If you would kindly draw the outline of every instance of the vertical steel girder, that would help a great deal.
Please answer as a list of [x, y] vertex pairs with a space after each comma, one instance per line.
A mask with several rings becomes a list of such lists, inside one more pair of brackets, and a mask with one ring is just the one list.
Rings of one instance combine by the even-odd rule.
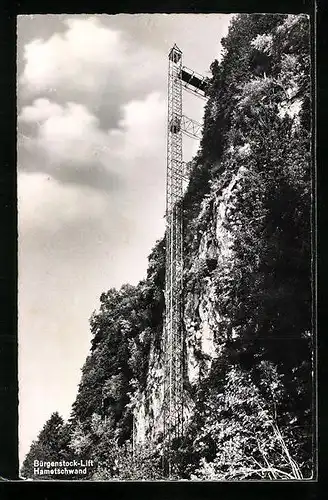
[[199, 139], [201, 132], [201, 124], [182, 115], [182, 90], [185, 85], [192, 86], [192, 81], [197, 82], [193, 85], [203, 85], [203, 80], [192, 73], [182, 70], [182, 52], [175, 44], [169, 54], [168, 85], [168, 117], [167, 140], [167, 168], [166, 191], [166, 241], [165, 298], [164, 347], [164, 383], [163, 406], [163, 452], [164, 464], [169, 476], [171, 475], [172, 463], [172, 444], [183, 436], [184, 416], [184, 393], [183, 389], [184, 371], [184, 343], [182, 323], [183, 255], [182, 201], [183, 193], [183, 184], [188, 170], [183, 160], [182, 133]]
[[163, 402], [164, 434], [164, 452], [168, 473], [171, 474], [171, 461], [170, 456], [173, 439], [179, 439], [183, 433], [183, 345], [182, 322], [182, 271], [183, 267], [182, 238], [182, 209], [181, 204], [183, 192], [183, 176], [185, 168], [182, 159], [182, 131], [181, 127], [182, 105], [182, 84], [180, 76], [182, 65], [182, 52], [174, 45], [169, 56], [167, 152], [167, 178], [166, 201], [166, 268], [165, 291], [165, 320], [164, 343], [164, 397]]

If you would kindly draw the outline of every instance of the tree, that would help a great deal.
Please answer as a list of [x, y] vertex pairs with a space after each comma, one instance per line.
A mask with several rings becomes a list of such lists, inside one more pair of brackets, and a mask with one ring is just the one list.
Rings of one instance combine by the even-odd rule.
[[[67, 429], [61, 416], [56, 412], [54, 412], [44, 426], [38, 436], [37, 440], [33, 441], [30, 449], [23, 463], [21, 471], [22, 476], [35, 479], [40, 479], [40, 475], [34, 473], [34, 461], [52, 462], [66, 459], [69, 454]], [[46, 475], [41, 477], [44, 479], [64, 479], [63, 475]]]

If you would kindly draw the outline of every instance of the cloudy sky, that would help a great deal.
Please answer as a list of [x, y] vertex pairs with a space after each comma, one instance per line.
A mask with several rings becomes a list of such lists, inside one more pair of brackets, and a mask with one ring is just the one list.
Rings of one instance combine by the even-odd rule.
[[[151, 15], [84, 16], [80, 15], [46, 15], [20, 16], [17, 23], [18, 77], [17, 99], [18, 113], [19, 305], [19, 380], [20, 460], [24, 457], [31, 443], [53, 411], [58, 411], [66, 420], [74, 400], [83, 364], [89, 348], [90, 337], [88, 320], [102, 292], [127, 282], [134, 284], [144, 277], [151, 248], [164, 231], [166, 152], [167, 70], [169, 49], [175, 42], [182, 49], [185, 65], [205, 75], [209, 75], [209, 67], [214, 58], [220, 58], [220, 38], [226, 35], [231, 16], [225, 15]], [[184, 113], [201, 122], [203, 114], [203, 101], [185, 93]], [[185, 139], [184, 158], [189, 160], [199, 146], [193, 139]]]

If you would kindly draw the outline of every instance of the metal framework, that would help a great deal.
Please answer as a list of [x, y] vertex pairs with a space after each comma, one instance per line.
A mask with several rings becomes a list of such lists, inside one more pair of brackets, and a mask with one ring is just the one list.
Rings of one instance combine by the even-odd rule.
[[190, 89], [195, 95], [205, 96], [205, 79], [194, 72], [182, 67], [182, 52], [175, 44], [169, 54], [168, 85], [168, 118], [167, 141], [166, 226], [166, 262], [165, 297], [164, 354], [164, 387], [163, 410], [164, 433], [163, 440], [163, 463], [167, 473], [170, 477], [172, 464], [171, 455], [173, 443], [183, 437], [184, 415], [184, 343], [182, 323], [183, 257], [182, 197], [183, 193], [183, 182], [188, 174], [188, 168], [183, 160], [182, 137], [183, 132], [190, 137], [200, 138], [201, 128], [200, 124], [182, 114], [182, 88]]
[[200, 139], [201, 135], [202, 125], [196, 121], [183, 115], [182, 114], [181, 121], [181, 126], [183, 133], [184, 133], [188, 136], [193, 138]]
[[185, 90], [193, 94], [206, 100], [205, 92], [207, 84], [207, 78], [192, 70], [184, 66], [181, 70], [181, 76], [182, 84]]

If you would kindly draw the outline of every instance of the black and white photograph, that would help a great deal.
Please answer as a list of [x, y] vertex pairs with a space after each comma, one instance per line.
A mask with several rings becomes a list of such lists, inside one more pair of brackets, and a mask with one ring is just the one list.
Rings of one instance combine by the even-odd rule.
[[317, 481], [316, 307], [315, 302], [315, 166], [313, 159], [313, 128], [311, 22], [308, 14], [38, 14], [17, 16], [17, 157], [18, 283], [19, 477], [26, 481], [288, 481]]

